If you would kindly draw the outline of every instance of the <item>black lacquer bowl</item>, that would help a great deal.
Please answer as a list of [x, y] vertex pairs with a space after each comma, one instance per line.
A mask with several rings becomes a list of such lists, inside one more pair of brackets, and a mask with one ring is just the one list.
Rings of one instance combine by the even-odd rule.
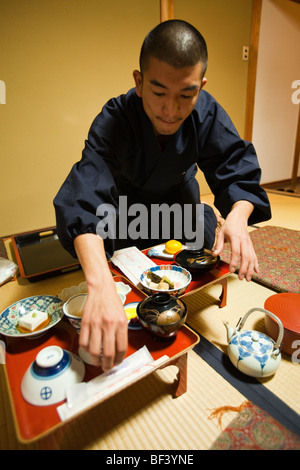
[[220, 260], [219, 256], [215, 257], [211, 251], [207, 249], [202, 248], [196, 250], [190, 249], [186, 249], [178, 252], [174, 257], [174, 261], [179, 265], [183, 267], [189, 271], [194, 274], [203, 273], [207, 272], [216, 266]]
[[187, 315], [187, 307], [183, 301], [167, 293], [158, 293], [146, 298], [139, 303], [137, 307], [137, 315], [143, 327], [154, 336], [163, 339], [167, 339], [176, 336], [177, 332], [185, 322]]

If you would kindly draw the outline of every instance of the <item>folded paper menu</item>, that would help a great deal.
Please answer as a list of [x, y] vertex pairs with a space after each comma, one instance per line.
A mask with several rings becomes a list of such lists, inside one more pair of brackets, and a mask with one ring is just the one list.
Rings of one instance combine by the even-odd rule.
[[88, 382], [77, 383], [67, 388], [66, 393], [67, 402], [57, 407], [58, 413], [62, 421], [66, 420], [97, 403], [101, 401], [105, 398], [128, 385], [132, 382], [154, 370], [170, 359], [166, 355], [154, 361], [147, 347], [143, 347], [131, 355], [124, 359], [122, 363], [114, 367], [111, 371], [101, 374]]
[[138, 286], [140, 279], [141, 274], [147, 269], [157, 265], [151, 260], [143, 253], [136, 247], [130, 247], [120, 250], [116, 251], [111, 259], [114, 265], [118, 267], [134, 285]]

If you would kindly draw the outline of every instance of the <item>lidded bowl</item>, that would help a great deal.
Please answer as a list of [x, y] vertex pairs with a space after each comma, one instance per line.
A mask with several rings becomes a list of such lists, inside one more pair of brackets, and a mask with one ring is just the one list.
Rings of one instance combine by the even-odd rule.
[[179, 330], [185, 322], [187, 315], [187, 308], [185, 304], [182, 300], [167, 293], [163, 292], [161, 293], [157, 293], [142, 300], [137, 307], [137, 315], [143, 327], [154, 336], [159, 338], [166, 339], [170, 338], [176, 335]]
[[176, 263], [184, 268], [194, 274], [204, 273], [210, 270], [215, 267], [220, 260], [219, 256], [215, 257], [212, 252], [213, 251], [203, 248], [199, 249], [186, 249], [178, 252], [174, 257]]

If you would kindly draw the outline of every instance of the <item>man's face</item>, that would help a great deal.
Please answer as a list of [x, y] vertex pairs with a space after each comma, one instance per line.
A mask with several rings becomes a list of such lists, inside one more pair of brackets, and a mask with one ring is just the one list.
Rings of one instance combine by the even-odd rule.
[[152, 124], [156, 135], [171, 135], [175, 133], [183, 122], [191, 113], [195, 105], [200, 92], [206, 82], [206, 78], [201, 79], [202, 66], [200, 62], [194, 66], [177, 69], [164, 62], [160, 61], [154, 57], [151, 57], [147, 68], [142, 77], [141, 73], [136, 70], [133, 73], [135, 81], [137, 95], [142, 98], [144, 109]]

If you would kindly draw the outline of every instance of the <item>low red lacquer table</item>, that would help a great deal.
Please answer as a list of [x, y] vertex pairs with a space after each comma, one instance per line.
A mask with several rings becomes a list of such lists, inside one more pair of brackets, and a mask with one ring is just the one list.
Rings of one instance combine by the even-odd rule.
[[[53, 405], [42, 407], [35, 406], [26, 402], [21, 393], [21, 382], [26, 370], [34, 360], [38, 352], [45, 347], [54, 344], [74, 353], [78, 354], [78, 334], [65, 317], [59, 323], [43, 335], [34, 339], [0, 337], [6, 344], [6, 358], [5, 373], [18, 439], [25, 444], [39, 440], [43, 447], [47, 447], [47, 442], [51, 441], [54, 431], [59, 430], [65, 431], [65, 425], [79, 415], [62, 422], [56, 409], [64, 402]], [[149, 372], [171, 365], [176, 365], [179, 370], [174, 390], [174, 396], [179, 396], [187, 391], [187, 354], [200, 340], [199, 336], [184, 324], [174, 338], [164, 341], [155, 340], [145, 329], [128, 330], [128, 346], [127, 357], [146, 345], [154, 360], [167, 356], [167, 360]], [[182, 299], [212, 284], [221, 284], [222, 288], [220, 299], [220, 307], [225, 307], [227, 300], [227, 277], [230, 273], [228, 264], [220, 261], [216, 267], [207, 273], [192, 276], [192, 280]], [[131, 290], [126, 297], [126, 303], [138, 302], [147, 296], [129, 281], [111, 262], [110, 267], [116, 282], [121, 281], [131, 286]], [[99, 368], [86, 364], [86, 371], [84, 381], [88, 381], [100, 374]], [[97, 402], [93, 407], [132, 384], [134, 380], [123, 387]], [[157, 264], [172, 264], [173, 260], [151, 258]], [[149, 250], [144, 250], [145, 255]], [[80, 415], [87, 410], [83, 410]]]
[[[197, 274], [193, 273], [191, 282], [185, 292], [180, 298], [184, 299], [186, 297], [210, 285], [219, 284], [222, 286], [222, 289], [220, 297], [220, 308], [226, 306], [227, 302], [227, 278], [230, 273], [228, 264], [220, 260], [216, 266], [212, 269], [206, 273], [200, 272]], [[175, 264], [174, 260], [151, 257], [151, 259], [155, 264], [160, 265]], [[121, 270], [110, 262], [110, 268], [113, 273], [118, 275], [122, 275]], [[143, 250], [143, 253], [147, 255], [148, 250]]]
[[[26, 370], [34, 360], [38, 352], [45, 347], [54, 344], [74, 353], [78, 353], [78, 334], [65, 317], [59, 323], [43, 335], [34, 339], [23, 339], [0, 336], [6, 343], [6, 359], [5, 372], [18, 439], [24, 443], [30, 443], [47, 436], [76, 417], [62, 422], [56, 409], [64, 402], [48, 406], [41, 407], [32, 405], [26, 402], [21, 393], [21, 382]], [[163, 341], [155, 340], [145, 329], [129, 330], [127, 357], [146, 345], [154, 360], [158, 359], [166, 355], [169, 359], [157, 368], [161, 368], [171, 365], [176, 365], [179, 370], [177, 382], [174, 389], [174, 395], [179, 396], [187, 390], [187, 352], [199, 342], [199, 336], [184, 324], [175, 338]], [[136, 302], [144, 299], [145, 295], [125, 278], [121, 276], [114, 276], [115, 281], [121, 281], [129, 285], [132, 290], [127, 296], [126, 303]], [[86, 373], [83, 381], [88, 381], [101, 373], [99, 368], [86, 364]], [[96, 403], [95, 406], [119, 391], [119, 390]], [[133, 381], [123, 387], [123, 389], [135, 382]], [[46, 439], [41, 440], [45, 445]], [[150, 373], [157, 369], [153, 368]]]

